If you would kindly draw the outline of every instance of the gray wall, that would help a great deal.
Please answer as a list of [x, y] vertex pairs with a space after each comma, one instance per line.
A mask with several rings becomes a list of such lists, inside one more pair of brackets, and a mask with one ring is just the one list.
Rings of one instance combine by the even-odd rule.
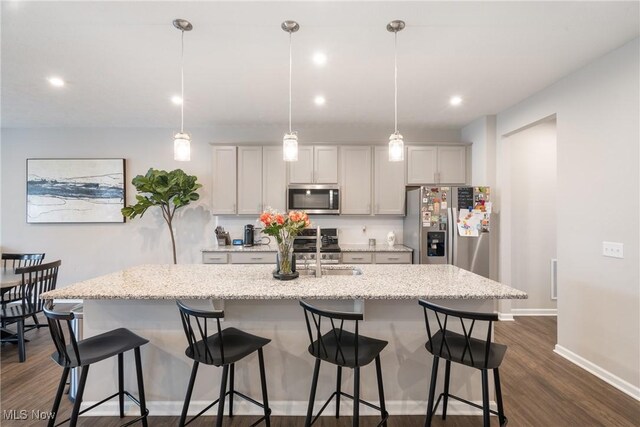
[[[183, 209], [175, 223], [179, 263], [197, 263], [201, 261], [200, 250], [214, 245], [213, 230], [216, 224], [228, 225], [237, 232], [241, 231], [242, 224], [255, 221], [254, 217], [214, 217], [209, 213], [210, 201], [211, 164], [210, 143], [232, 144], [246, 142], [278, 144], [285, 127], [275, 125], [271, 126], [223, 126], [212, 129], [189, 129], [192, 133], [192, 161], [187, 163], [173, 162], [172, 141], [173, 129], [123, 128], [96, 129], [80, 128], [1, 129], [1, 209], [0, 248], [5, 252], [45, 251], [47, 260], [63, 259], [59, 282], [60, 286], [143, 263], [171, 263], [170, 237], [159, 211], [150, 209], [144, 217], [121, 224], [26, 224], [26, 159], [53, 157], [125, 157], [126, 163], [127, 183], [136, 175], [145, 173], [149, 167], [166, 169], [183, 168], [187, 173], [196, 175], [203, 186], [200, 201]], [[330, 126], [299, 126], [301, 144], [313, 142], [358, 142], [370, 144], [385, 144], [389, 130], [383, 126], [369, 127], [340, 125]], [[342, 220], [336, 217], [335, 222], [320, 221], [322, 226], [334, 225], [345, 229], [344, 235], [355, 243], [367, 241], [368, 236], [381, 239], [392, 229], [400, 237], [401, 220], [396, 218], [381, 220], [369, 216]], [[402, 132], [421, 142], [459, 142], [459, 130], [429, 130], [418, 128], [408, 128]], [[129, 205], [135, 201], [135, 190], [130, 183], [127, 187], [127, 198]], [[367, 233], [362, 232], [362, 225], [367, 225]]]
[[[558, 267], [558, 347], [576, 355], [573, 359], [591, 367], [630, 393], [640, 394], [640, 333], [639, 213], [638, 191], [639, 177], [640, 133], [638, 123], [640, 115], [639, 53], [640, 39], [636, 39], [496, 116], [499, 138], [547, 117], [557, 115], [558, 222], [557, 239]], [[601, 254], [603, 241], [624, 242], [624, 259], [605, 258]], [[504, 183], [505, 169], [510, 167], [501, 150], [508, 142], [502, 138], [498, 145], [498, 191]], [[509, 247], [501, 242], [501, 265], [508, 261]]]

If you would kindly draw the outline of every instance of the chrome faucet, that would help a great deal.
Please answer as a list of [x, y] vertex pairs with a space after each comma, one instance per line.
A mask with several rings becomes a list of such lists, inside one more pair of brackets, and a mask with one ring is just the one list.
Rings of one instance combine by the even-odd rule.
[[321, 255], [320, 250], [322, 245], [321, 234], [321, 230], [319, 226], [318, 225], [316, 232], [316, 271], [315, 275], [317, 279], [322, 277], [321, 262]]

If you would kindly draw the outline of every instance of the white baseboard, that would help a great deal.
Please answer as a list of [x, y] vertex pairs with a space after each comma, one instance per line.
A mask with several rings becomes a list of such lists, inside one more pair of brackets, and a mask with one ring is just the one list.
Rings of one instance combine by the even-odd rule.
[[511, 309], [511, 314], [514, 316], [557, 316], [557, 309]]
[[560, 345], [556, 344], [554, 352], [580, 367], [633, 398], [640, 401], [640, 387], [635, 386], [621, 378], [602, 368], [588, 360], [571, 351]]
[[[386, 408], [390, 415], [426, 415], [427, 401], [386, 401]], [[308, 402], [304, 401], [270, 401], [268, 405], [272, 408], [272, 416], [305, 416]], [[147, 406], [150, 416], [179, 416], [182, 410], [183, 402], [179, 401], [148, 401]], [[450, 398], [448, 405], [447, 415], [483, 415], [481, 410]], [[260, 408], [240, 398], [234, 398], [234, 414], [241, 415], [253, 415], [260, 416], [262, 413]], [[119, 416], [118, 401], [109, 401], [89, 412], [84, 416]], [[192, 401], [189, 408], [189, 416], [193, 416], [208, 406], [212, 402], [198, 401]], [[346, 398], [341, 398], [340, 412], [346, 416], [351, 415], [353, 410], [352, 400]], [[125, 404], [125, 415], [130, 416], [139, 415], [139, 408], [126, 399]], [[360, 415], [365, 416], [378, 416], [380, 412], [361, 404]], [[334, 416], [335, 412], [335, 399], [324, 409], [323, 416]], [[211, 416], [216, 415], [218, 406], [215, 406], [203, 415]], [[314, 408], [316, 414], [325, 401], [317, 401]], [[82, 402], [81, 409], [85, 409], [96, 402]], [[490, 405], [491, 410], [497, 410], [495, 402], [491, 400]], [[228, 399], [225, 405], [225, 417], [228, 413]], [[436, 414], [441, 414], [442, 404], [441, 401]], [[483, 402], [473, 402], [480, 405]], [[372, 401], [374, 405], [378, 401]]]
[[509, 313], [498, 313], [499, 320], [502, 321], [513, 321], [515, 320], [513, 314]]

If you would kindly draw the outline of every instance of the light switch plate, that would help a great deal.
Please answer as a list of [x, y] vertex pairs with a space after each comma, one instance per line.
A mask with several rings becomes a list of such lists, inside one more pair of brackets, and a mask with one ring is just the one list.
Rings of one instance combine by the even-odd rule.
[[623, 251], [623, 243], [614, 242], [610, 242], [602, 241], [602, 255], [607, 257], [620, 258], [624, 258]]

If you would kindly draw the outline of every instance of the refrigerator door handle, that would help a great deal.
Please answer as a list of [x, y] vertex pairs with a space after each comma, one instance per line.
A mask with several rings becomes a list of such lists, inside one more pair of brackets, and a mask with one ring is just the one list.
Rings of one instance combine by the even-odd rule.
[[447, 208], [447, 224], [448, 222], [447, 231], [447, 263], [453, 265], [454, 265], [454, 250], [455, 252], [454, 243], [454, 234], [457, 229], [457, 225], [454, 223], [455, 219], [453, 208]]

